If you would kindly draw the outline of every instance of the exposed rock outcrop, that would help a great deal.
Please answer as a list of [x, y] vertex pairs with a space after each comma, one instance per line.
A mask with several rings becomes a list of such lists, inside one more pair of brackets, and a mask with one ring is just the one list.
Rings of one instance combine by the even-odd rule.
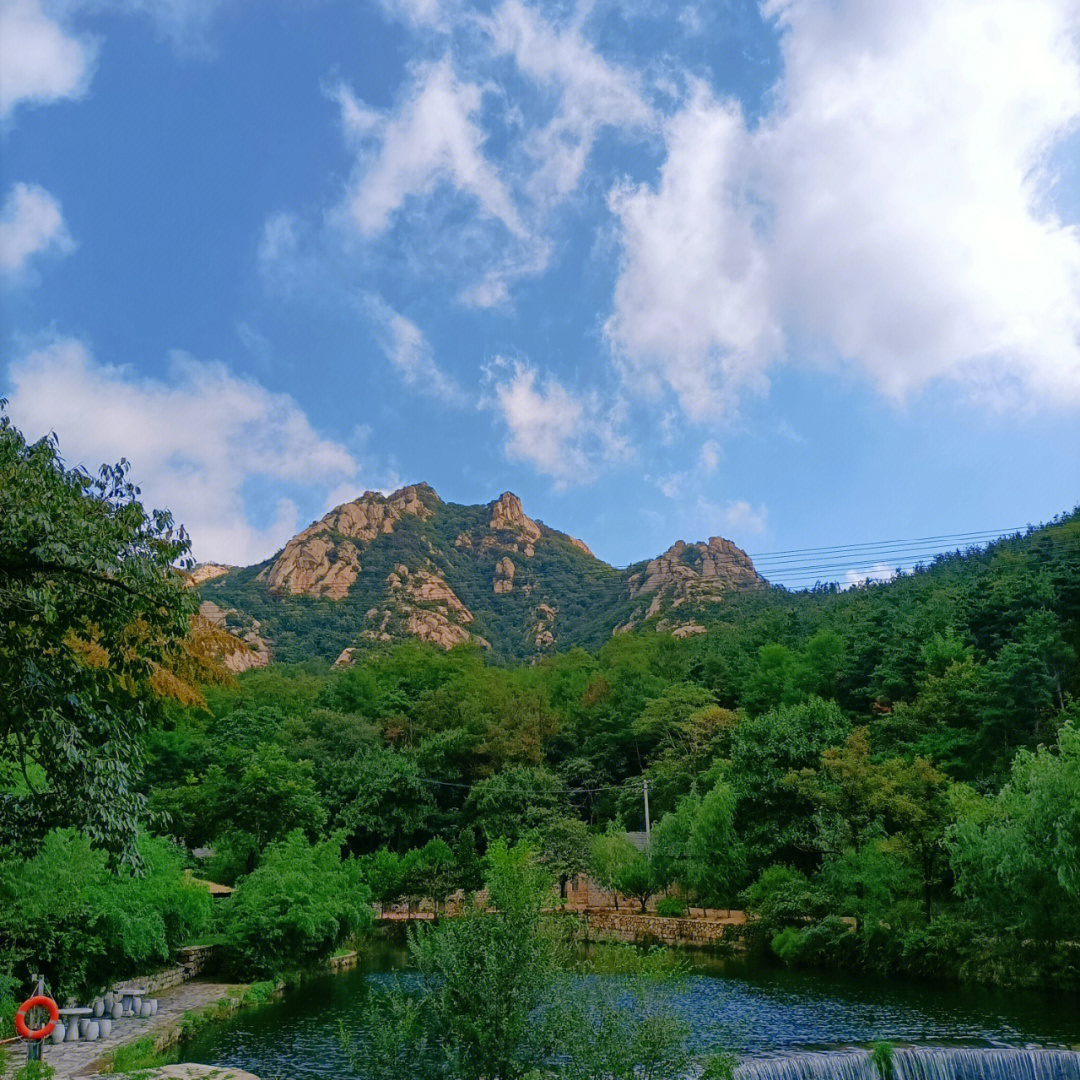
[[297, 595], [312, 595], [340, 599], [346, 595], [362, 569], [360, 550], [378, 536], [392, 533], [397, 522], [409, 514], [426, 521], [434, 512], [428, 503], [438, 503], [438, 496], [426, 485], [413, 485], [401, 489], [388, 496], [369, 491], [355, 501], [340, 505], [289, 541], [275, 561], [258, 576], [274, 591]]
[[572, 545], [591, 557], [595, 558], [594, 554], [588, 546], [580, 539], [573, 537], [569, 537], [569, 540]]
[[557, 611], [545, 602], [536, 606], [537, 620], [533, 628], [534, 643], [537, 650], [543, 650], [555, 644], [555, 636], [551, 628], [557, 616]]
[[629, 592], [631, 597], [656, 594], [664, 594], [679, 598], [708, 595], [719, 595], [734, 588], [755, 587], [763, 583], [747, 554], [730, 541], [720, 537], [711, 537], [707, 544], [678, 541], [662, 555], [648, 562], [644, 570], [629, 577]]
[[513, 592], [513, 583], [515, 572], [515, 565], [509, 557], [504, 556], [496, 563], [493, 586], [494, 594], [507, 594]]
[[531, 558], [535, 553], [535, 542], [539, 540], [543, 534], [540, 525], [525, 514], [520, 499], [511, 492], [505, 492], [491, 504], [491, 517], [488, 526], [491, 532], [499, 535], [484, 537], [481, 543], [481, 550], [498, 546], [521, 552]]
[[230, 572], [233, 568], [227, 565], [211, 563], [203, 563], [197, 565], [188, 572], [188, 585], [197, 586], [211, 580], [224, 576]]
[[466, 624], [472, 622], [473, 615], [460, 600], [446, 582], [441, 573], [424, 569], [411, 570], [403, 564], [399, 564], [387, 578], [387, 583], [392, 593], [396, 592], [408, 598], [408, 602], [416, 604], [433, 604], [446, 615], [452, 613], [458, 622]]
[[429, 643], [435, 644], [445, 649], [450, 649], [471, 639], [472, 635], [462, 626], [453, 622], [442, 612], [435, 610], [416, 610], [409, 614], [406, 623], [406, 631], [412, 636]]
[[676, 627], [671, 631], [672, 637], [678, 639], [683, 639], [692, 636], [706, 633], [706, 627], [696, 623], [688, 623]]
[[[678, 541], [662, 555], [649, 561], [643, 569], [632, 574], [628, 579], [628, 591], [631, 598], [651, 597], [649, 604], [638, 607], [627, 623], [615, 628], [616, 633], [630, 628], [643, 619], [651, 618], [667, 608], [675, 609], [689, 602], [716, 603], [733, 590], [761, 587], [765, 582], [757, 573], [749, 556], [730, 541], [720, 537], [711, 537], [707, 543]], [[687, 629], [683, 636], [701, 631]]]
[[[420, 640], [448, 649], [473, 639], [488, 648], [487, 641], [470, 633], [465, 627], [473, 621], [473, 615], [455, 594], [439, 571], [423, 568], [411, 570], [404, 564], [400, 564], [386, 577], [390, 602], [377, 629], [365, 630], [364, 636], [374, 640], [393, 640], [391, 630], [396, 621], [402, 621], [405, 633]], [[380, 615], [379, 609], [368, 611], [369, 620]]]
[[260, 634], [260, 623], [252, 618], [248, 625], [244, 626], [239, 612], [232, 608], [223, 608], [212, 601], [204, 601], [200, 604], [199, 615], [218, 629], [224, 631], [236, 642], [235, 647], [230, 644], [221, 650], [220, 660], [228, 670], [235, 674], [251, 669], [265, 667], [270, 662], [271, 654], [269, 644]]

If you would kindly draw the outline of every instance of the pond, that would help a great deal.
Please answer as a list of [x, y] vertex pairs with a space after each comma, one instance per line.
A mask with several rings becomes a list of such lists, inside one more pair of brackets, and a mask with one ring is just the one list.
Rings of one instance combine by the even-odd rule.
[[[985, 1046], [1074, 1046], [1080, 1043], [1080, 998], [1058, 993], [1004, 991], [796, 972], [689, 951], [692, 974], [676, 998], [677, 1009], [690, 1026], [696, 1049], [733, 1048], [744, 1058], [763, 1058], [799, 1050], [825, 1050], [886, 1039], [915, 1044]], [[232, 1019], [209, 1028], [182, 1048], [182, 1060], [242, 1067], [267, 1080], [312, 1080], [329, 1077], [345, 1080], [355, 1077], [338, 1043], [339, 1024], [357, 1035], [362, 1027], [364, 994], [372, 983], [397, 977], [405, 962], [404, 950], [381, 942], [372, 947], [361, 969], [311, 982], [283, 1000], [261, 1008], [245, 1010]]]

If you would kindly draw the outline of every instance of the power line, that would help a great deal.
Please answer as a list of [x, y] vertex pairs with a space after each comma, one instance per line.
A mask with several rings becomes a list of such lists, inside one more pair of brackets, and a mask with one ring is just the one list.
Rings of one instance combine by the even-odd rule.
[[[566, 794], [596, 794], [611, 790], [622, 789], [625, 783], [603, 785], [596, 787], [577, 787], [564, 789]], [[461, 782], [453, 782], [440, 780], [430, 777], [416, 777], [415, 779], [422, 783], [432, 784], [436, 786], [464, 790], [470, 790], [474, 785]]]
[[934, 541], [948, 541], [973, 536], [1002, 536], [1015, 534], [1028, 526], [1022, 526], [1005, 529], [987, 529], [950, 534], [943, 534], [903, 539], [896, 538], [841, 545], [828, 545], [816, 548], [799, 548], [753, 554], [752, 558], [764, 557], [768, 555], [798, 554], [822, 551], [830, 551], [854, 548], [879, 546], [884, 544], [909, 543], [922, 543]]
[[[808, 566], [815, 565], [824, 558], [851, 556], [870, 556], [876, 553], [894, 552], [902, 556], [906, 552], [930, 554], [940, 550], [982, 546], [1023, 531], [1028, 525], [1004, 529], [989, 529], [911, 538], [896, 538], [856, 543], [787, 549], [769, 552], [746, 553], [753, 562], [795, 568], [801, 560]], [[625, 570], [654, 560], [644, 559], [631, 564], [613, 567], [619, 570]], [[714, 557], [734, 559], [725, 553], [714, 553]]]

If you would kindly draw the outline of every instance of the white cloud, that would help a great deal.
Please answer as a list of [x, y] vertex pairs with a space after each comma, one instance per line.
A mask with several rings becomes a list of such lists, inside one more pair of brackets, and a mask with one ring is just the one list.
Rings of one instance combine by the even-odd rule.
[[379, 296], [370, 293], [364, 300], [364, 306], [376, 324], [377, 339], [386, 356], [400, 373], [407, 385], [413, 386], [426, 395], [437, 398], [446, 405], [459, 406], [465, 403], [465, 395], [460, 386], [437, 366], [431, 345], [421, 330], [411, 321], [396, 311]]
[[454, 8], [456, 4], [448, 3], [443, 0], [381, 0], [382, 7], [390, 17], [400, 19], [419, 27], [444, 27], [448, 8]]
[[702, 445], [699, 456], [699, 464], [702, 470], [707, 474], [715, 472], [718, 467], [722, 454], [722, 450], [719, 443], [715, 440], [706, 440]]
[[699, 494], [693, 502], [686, 501], [681, 508], [685, 524], [699, 536], [724, 535], [745, 546], [745, 536], [763, 536], [768, 530], [768, 509], [764, 503], [754, 506], [746, 500], [737, 500], [721, 502]]
[[871, 582], [888, 582], [897, 576], [897, 571], [895, 567], [891, 567], [885, 564], [878, 564], [869, 570], [847, 570], [844, 581], [846, 587], [864, 585]]
[[298, 246], [298, 220], [294, 214], [287, 212], [277, 212], [269, 216], [264, 224], [263, 232], [258, 251], [260, 265], [265, 271], [294, 255]]
[[78, 98], [85, 92], [93, 68], [97, 48], [91, 39], [71, 34], [61, 23], [44, 11], [40, 0], [0, 0], [0, 122], [7, 122], [18, 105]]
[[320, 437], [294, 399], [235, 375], [223, 364], [201, 362], [181, 353], [172, 354], [167, 380], [138, 377], [129, 370], [97, 363], [80, 340], [57, 337], [13, 360], [8, 370], [10, 416], [30, 439], [55, 430], [66, 460], [95, 469], [102, 461], [131, 460], [133, 480], [142, 487], [146, 505], [169, 507], [191, 533], [197, 558], [247, 564], [267, 557], [297, 530], [299, 510], [290, 499], [279, 500], [273, 523], [253, 526], [245, 507], [244, 488], [249, 483], [293, 484], [300, 493], [329, 489], [350, 480], [359, 491], [358, 464], [342, 444]]
[[418, 68], [409, 94], [396, 111], [387, 113], [371, 109], [358, 100], [344, 84], [338, 85], [331, 94], [340, 106], [344, 131], [359, 155], [346, 199], [345, 214], [362, 236], [373, 237], [385, 231], [409, 198], [428, 198], [446, 184], [474, 199], [483, 216], [498, 220], [516, 237], [526, 233], [512, 199], [497, 171], [484, 155], [484, 134], [477, 120], [482, 98], [480, 86], [457, 80], [450, 58]]
[[785, 70], [772, 111], [751, 131], [736, 104], [716, 99], [700, 86], [666, 126], [667, 156], [656, 186], [617, 187], [610, 201], [622, 231], [623, 259], [607, 331], [630, 383], [646, 395], [672, 389], [691, 418], [722, 413], [745, 389], [764, 387], [767, 369], [783, 354], [785, 337], [809, 344], [810, 358], [842, 358], [889, 395], [900, 399], [935, 379], [946, 378], [1000, 403], [1080, 405], [1080, 231], [1053, 214], [1049, 153], [1080, 124], [1080, 7], [1072, 0], [911, 0], [873, 4], [769, 0], [764, 9], [781, 26]]
[[[673, 499], [681, 497], [688, 484], [692, 483], [698, 487], [706, 478], [716, 472], [722, 457], [722, 448], [717, 440], [709, 439], [702, 444], [697, 460], [693, 468], [662, 475], [656, 478], [656, 485], [665, 497]], [[701, 503], [712, 517], [720, 515], [714, 503]]]
[[50, 251], [60, 254], [68, 254], [75, 246], [67, 230], [60, 205], [52, 195], [41, 187], [20, 182], [13, 185], [0, 209], [0, 275], [21, 275], [34, 256]]
[[[159, 34], [168, 39], [179, 52], [206, 53], [209, 48], [207, 36], [212, 24], [226, 0], [104, 0], [105, 7], [122, 11], [128, 14], [147, 16], [154, 22]], [[102, 0], [75, 0], [87, 6], [94, 7], [102, 5]]]
[[556, 97], [555, 113], [547, 123], [526, 133], [525, 150], [534, 163], [525, 187], [533, 199], [542, 203], [555, 203], [570, 194], [578, 185], [599, 131], [606, 125], [623, 130], [648, 129], [654, 122], [653, 109], [645, 102], [638, 74], [609, 63], [582, 34], [578, 19], [561, 28], [546, 20], [537, 9], [517, 0], [506, 0], [482, 23], [496, 54], [512, 55], [519, 70], [536, 85]]
[[528, 461], [541, 473], [552, 477], [560, 487], [587, 482], [595, 477], [600, 463], [629, 458], [632, 453], [627, 440], [620, 432], [622, 418], [619, 406], [605, 412], [595, 395], [575, 396], [550, 374], [539, 386], [537, 369], [520, 362], [515, 363], [510, 374], [507, 363], [500, 358], [494, 365], [499, 372], [494, 378], [494, 405], [507, 426], [508, 437], [505, 448], [510, 459]]
[[727, 528], [737, 533], [763, 534], [767, 529], [768, 525], [768, 510], [764, 503], [754, 507], [746, 500], [738, 500], [727, 505], [722, 511], [721, 519]]
[[614, 311], [605, 328], [629, 382], [646, 395], [657, 397], [666, 386], [675, 392], [686, 415], [698, 421], [732, 406], [734, 393], [748, 387], [765, 388], [764, 368], [782, 345], [782, 333], [767, 294], [768, 262], [755, 226], [756, 207], [739, 173], [751, 142], [737, 104], [718, 102], [699, 83], [686, 106], [666, 124], [667, 155], [657, 187], [624, 185], [613, 190], [609, 205], [620, 221], [624, 257], [615, 290]]

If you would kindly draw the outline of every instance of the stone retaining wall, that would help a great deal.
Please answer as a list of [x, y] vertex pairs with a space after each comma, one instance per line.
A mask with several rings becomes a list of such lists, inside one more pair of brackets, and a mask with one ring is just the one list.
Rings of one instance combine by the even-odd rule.
[[328, 967], [332, 973], [336, 973], [357, 967], [358, 959], [358, 954], [355, 950], [343, 954], [331, 957], [327, 962]]
[[667, 944], [682, 945], [714, 945], [724, 941], [730, 943], [737, 936], [732, 929], [745, 923], [745, 914], [734, 911], [726, 918], [662, 917], [657, 915], [608, 910], [582, 913], [586, 936], [590, 940], [605, 937], [615, 937], [621, 940], [638, 942], [657, 941]]
[[207, 967], [214, 952], [214, 946], [189, 946], [181, 949], [179, 953], [179, 964], [175, 967], [150, 975], [140, 977], [119, 983], [115, 989], [122, 991], [144, 987], [148, 996], [153, 996], [193, 979]]

